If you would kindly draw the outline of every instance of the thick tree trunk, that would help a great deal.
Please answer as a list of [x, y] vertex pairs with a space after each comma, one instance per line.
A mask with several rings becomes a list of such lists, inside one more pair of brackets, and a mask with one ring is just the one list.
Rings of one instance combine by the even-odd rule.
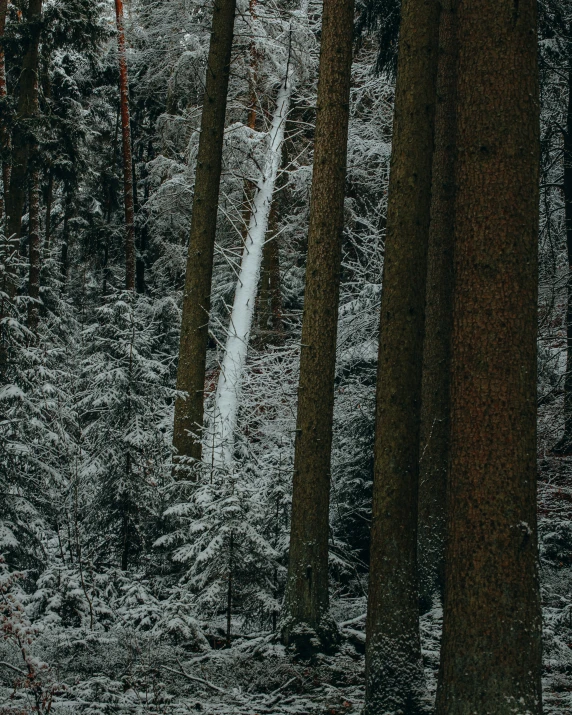
[[188, 256], [184, 293], [177, 379], [177, 389], [186, 393], [186, 397], [176, 399], [173, 444], [179, 456], [201, 459], [201, 434], [203, 422], [203, 401], [214, 248], [216, 229], [225, 117], [236, 4], [236, 0], [215, 0], [199, 143]]
[[380, 325], [370, 575], [367, 624], [365, 714], [419, 712], [423, 678], [418, 621], [417, 534], [420, 412], [428, 240], [430, 219], [432, 164], [438, 50], [439, 5], [437, 0], [404, 0], [402, 5], [392, 147]]
[[461, 0], [458, 11], [459, 51], [457, 94], [457, 138], [453, 330], [451, 360], [451, 411], [450, 466], [447, 503], [447, 537], [444, 624], [437, 706], [438, 715], [510, 715], [541, 714], [541, 623], [537, 561], [536, 494], [536, 370], [539, 141], [539, 103], [535, 0]]
[[285, 643], [296, 642], [301, 650], [309, 647], [313, 631], [326, 648], [337, 634], [329, 616], [328, 557], [330, 470], [338, 309], [347, 153], [354, 5], [353, 0], [324, 0], [323, 11], [313, 171], [299, 385], [289, 563], [282, 637]]
[[135, 222], [133, 188], [133, 174], [129, 101], [129, 90], [124, 29], [123, 0], [115, 0], [118, 49], [120, 100], [122, 135], [123, 157], [124, 192], [125, 228], [126, 290], [135, 290], [136, 274], [135, 235]]
[[444, 583], [445, 506], [448, 459], [450, 346], [452, 322], [454, 208], [454, 167], [456, 116], [456, 76], [458, 56], [457, 47], [456, 12], [457, 0], [443, 0], [441, 10], [439, 33], [439, 52], [435, 117], [435, 146], [432, 168], [432, 197], [428, 252], [428, 260], [420, 431], [420, 456], [418, 546], [419, 590], [420, 607], [424, 613], [430, 609], [435, 594], [443, 595]]
[[566, 328], [566, 345], [567, 351], [566, 370], [564, 382], [564, 434], [556, 450], [568, 454], [572, 453], [572, 52], [569, 60], [570, 64], [568, 75], [568, 99], [566, 131], [564, 135], [564, 180], [563, 185], [565, 209], [565, 222], [568, 268], [567, 295]]
[[29, 279], [28, 294], [30, 300], [28, 304], [28, 326], [32, 331], [36, 331], [39, 315], [40, 285], [40, 270], [41, 266], [40, 257], [39, 185], [39, 172], [37, 168], [33, 168], [30, 173], [29, 184]]
[[[14, 241], [20, 237], [22, 215], [27, 193], [27, 174], [31, 147], [33, 143], [30, 122], [37, 113], [38, 107], [38, 65], [42, 12], [42, 0], [29, 0], [26, 16], [28, 31], [26, 35], [26, 44], [18, 86], [18, 98], [15, 124], [12, 133], [12, 159], [9, 191], [6, 198], [7, 232], [9, 238]], [[10, 291], [14, 292], [16, 286], [11, 286]]]

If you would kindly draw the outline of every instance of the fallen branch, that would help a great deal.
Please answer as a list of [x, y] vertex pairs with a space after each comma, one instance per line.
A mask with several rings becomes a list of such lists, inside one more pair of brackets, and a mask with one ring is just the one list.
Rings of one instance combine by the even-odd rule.
[[360, 615], [349, 620], [339, 623], [339, 626], [343, 628], [344, 627], [350, 626], [355, 624], [365, 619], [367, 615], [368, 614], [364, 613]]
[[195, 682], [205, 685], [218, 692], [225, 695], [230, 695], [227, 691], [213, 684], [208, 681], [198, 677], [190, 675], [182, 669], [182, 665], [180, 671], [177, 670], [164, 665], [163, 664], [163, 669], [171, 672], [185, 677], [189, 680]]
[[0, 662], [0, 666], [4, 666], [22, 675], [27, 677], [28, 673], [17, 667], [7, 662], [1, 661]]
[[297, 680], [298, 676], [296, 674], [296, 676], [292, 678], [285, 683], [281, 686], [271, 693], [270, 693], [268, 697], [271, 697], [275, 695], [287, 687], [296, 680]]

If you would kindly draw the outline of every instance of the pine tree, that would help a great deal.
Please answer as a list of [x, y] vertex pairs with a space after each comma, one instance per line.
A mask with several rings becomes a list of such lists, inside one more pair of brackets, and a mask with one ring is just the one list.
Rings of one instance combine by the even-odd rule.
[[317, 635], [323, 647], [331, 646], [337, 635], [329, 614], [328, 551], [330, 474], [337, 328], [346, 171], [354, 7], [353, 0], [325, 0], [323, 10], [313, 171], [303, 320], [295, 452], [289, 563], [282, 637], [286, 644], [294, 643], [302, 650], [308, 650]]
[[201, 456], [201, 430], [203, 422], [203, 402], [213, 262], [221, 168], [225, 117], [236, 4], [236, 0], [215, 0], [203, 103], [191, 226], [185, 283], [177, 380], [177, 389], [187, 395], [176, 400], [173, 439], [174, 446], [180, 456], [197, 458]]
[[536, 3], [530, 0], [515, 5], [508, 0], [479, 0], [458, 4], [459, 52], [457, 95], [457, 144], [453, 321], [451, 364], [451, 425], [448, 493], [445, 601], [437, 714], [442, 715], [541, 713], [541, 625], [537, 563], [536, 502], [536, 372], [538, 193], [539, 163], [539, 105], [536, 28]]
[[418, 597], [416, 560], [419, 438], [425, 294], [430, 213], [434, 116], [435, 111], [439, 4], [422, 0], [405, 0], [402, 5], [396, 87], [381, 308], [377, 388], [376, 426], [370, 572], [368, 600], [366, 664], [366, 713], [391, 712], [417, 713], [421, 707], [422, 671], [418, 617]]
[[439, 29], [439, 54], [435, 119], [435, 145], [432, 168], [432, 198], [428, 253], [428, 261], [421, 410], [418, 545], [420, 604], [423, 611], [429, 610], [436, 592], [442, 597], [444, 585], [444, 557], [446, 480], [448, 461], [450, 346], [452, 319], [454, 200], [455, 105], [457, 56], [456, 18], [456, 0], [442, 2]]

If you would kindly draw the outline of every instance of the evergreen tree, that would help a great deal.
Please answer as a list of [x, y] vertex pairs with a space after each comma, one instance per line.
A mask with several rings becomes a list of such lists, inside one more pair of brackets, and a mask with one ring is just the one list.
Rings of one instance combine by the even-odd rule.
[[431, 609], [434, 594], [443, 595], [444, 573], [446, 479], [448, 464], [450, 349], [452, 314], [454, 203], [455, 106], [457, 56], [456, 3], [442, 3], [439, 30], [439, 54], [435, 119], [435, 145], [432, 168], [431, 220], [429, 234], [427, 287], [425, 317], [425, 336], [423, 346], [423, 370], [421, 404], [418, 549], [419, 585], [421, 611]]
[[214, 249], [221, 169], [225, 117], [235, 14], [236, 0], [216, 0], [214, 5], [210, 45], [207, 66], [196, 175], [183, 304], [177, 383], [177, 389], [186, 394], [178, 397], [176, 401], [173, 444], [178, 454], [184, 457], [201, 458], [201, 432], [203, 421], [203, 402]]
[[537, 258], [539, 139], [536, 4], [481, 1], [458, 5], [459, 41], [455, 223], [455, 281], [451, 371], [451, 431], [448, 493], [445, 601], [439, 689], [437, 699], [437, 713], [542, 713], [540, 676], [541, 628], [537, 563], [536, 500], [536, 382]]
[[368, 602], [366, 666], [366, 713], [396, 712], [417, 713], [421, 708], [423, 677], [418, 624], [417, 551], [417, 514], [420, 412], [425, 295], [431, 192], [433, 137], [436, 88], [439, 3], [412, 1], [402, 3], [394, 118], [382, 291], [377, 385], [376, 424], [370, 571]]
[[283, 641], [306, 651], [317, 636], [323, 647], [331, 647], [338, 635], [329, 615], [328, 558], [330, 471], [337, 327], [346, 169], [354, 3], [350, 0], [326, 0], [323, 11], [313, 170], [301, 350], [288, 577], [282, 633]]

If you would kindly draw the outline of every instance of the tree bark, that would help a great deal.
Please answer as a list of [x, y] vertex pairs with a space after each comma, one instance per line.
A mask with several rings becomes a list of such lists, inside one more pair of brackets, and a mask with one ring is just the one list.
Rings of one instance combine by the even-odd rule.
[[[572, 52], [569, 59], [568, 84], [568, 98], [566, 130], [564, 134], [564, 175], [563, 188], [564, 194], [566, 239], [568, 270], [567, 293], [566, 328], [566, 371], [564, 381], [564, 434], [555, 451], [567, 454], [572, 453]], [[568, 34], [572, 37], [572, 31]]]
[[354, 10], [354, 0], [324, 0], [323, 11], [313, 170], [299, 384], [289, 563], [282, 637], [285, 643], [294, 643], [302, 650], [308, 648], [314, 632], [326, 649], [337, 636], [335, 627], [329, 616], [328, 557], [330, 470], [338, 309], [344, 206]]
[[225, 117], [236, 4], [236, 0], [215, 0], [199, 143], [189, 246], [184, 293], [177, 379], [177, 389], [186, 393], [186, 398], [177, 398], [175, 408], [173, 444], [179, 456], [201, 459], [201, 433], [203, 422], [203, 401], [214, 249], [220, 181]]
[[536, 492], [536, 371], [538, 192], [540, 150], [536, 18], [536, 0], [461, 0], [458, 7], [459, 52], [457, 92], [457, 139], [453, 324], [451, 363], [451, 420], [444, 623], [437, 715], [493, 714], [498, 715], [539, 715], [541, 711], [541, 622], [537, 561]]
[[53, 172], [50, 168], [48, 171], [48, 179], [45, 212], [45, 228], [44, 251], [46, 252], [50, 249], [51, 231], [51, 218], [53, 199], [54, 176]]
[[[17, 91], [18, 95], [16, 118], [12, 133], [12, 159], [9, 191], [6, 200], [7, 226], [8, 239], [15, 240], [20, 237], [22, 216], [27, 190], [27, 172], [31, 146], [34, 142], [30, 135], [31, 131], [30, 121], [38, 112], [38, 66], [40, 37], [41, 33], [42, 0], [30, 0], [27, 8], [26, 19], [28, 26], [26, 37], [26, 43]], [[13, 292], [16, 286], [11, 286]]]
[[[4, 206], [9, 187], [10, 172], [9, 163], [3, 160], [2, 163], [2, 176], [3, 188], [0, 197], [0, 222], [4, 216]], [[5, 55], [3, 45], [0, 44], [0, 102], [6, 99], [7, 93], [5, 65]], [[0, 121], [0, 151], [5, 152], [9, 149], [10, 137], [9, 131], [5, 121]], [[0, 42], [3, 42], [5, 32], [6, 18], [7, 14], [8, 0], [0, 0]]]
[[456, 18], [457, 0], [444, 0], [441, 5], [439, 32], [439, 51], [435, 116], [435, 145], [432, 167], [431, 219], [429, 233], [421, 408], [418, 540], [419, 596], [421, 612], [430, 610], [435, 593], [443, 597], [444, 583], [444, 559], [446, 484], [448, 462], [450, 346], [452, 322], [454, 212], [454, 167], [456, 120], [456, 77], [458, 56]]
[[123, 157], [124, 192], [125, 228], [126, 290], [135, 290], [136, 276], [135, 233], [135, 224], [133, 186], [133, 168], [132, 159], [128, 77], [124, 28], [123, 0], [115, 0], [118, 49], [120, 100], [122, 135]]
[[39, 170], [34, 167], [30, 173], [29, 186], [29, 280], [28, 293], [29, 297], [28, 310], [28, 326], [33, 332], [37, 329], [39, 314], [40, 286], [40, 272], [41, 268], [40, 253], [39, 191]]
[[277, 345], [282, 341], [283, 335], [282, 306], [280, 268], [279, 242], [276, 236], [277, 216], [276, 197], [272, 205], [269, 220], [267, 236], [263, 249], [261, 272], [261, 281], [259, 297], [257, 305], [259, 342], [262, 346]]
[[418, 617], [417, 540], [420, 412], [428, 240], [430, 219], [432, 165], [438, 48], [439, 6], [437, 0], [404, 0], [402, 5], [395, 101], [379, 343], [370, 575], [367, 624], [365, 714], [420, 712], [423, 680]]
[[[9, 191], [6, 198], [7, 230], [8, 238], [14, 241], [20, 238], [22, 214], [27, 192], [27, 174], [31, 147], [34, 142], [31, 133], [31, 121], [38, 111], [38, 66], [42, 11], [42, 0], [29, 0], [26, 16], [28, 27], [26, 36], [22, 67], [19, 78], [17, 91], [18, 97], [16, 119], [12, 133], [12, 158]], [[9, 292], [13, 294], [16, 286], [9, 286]]]

